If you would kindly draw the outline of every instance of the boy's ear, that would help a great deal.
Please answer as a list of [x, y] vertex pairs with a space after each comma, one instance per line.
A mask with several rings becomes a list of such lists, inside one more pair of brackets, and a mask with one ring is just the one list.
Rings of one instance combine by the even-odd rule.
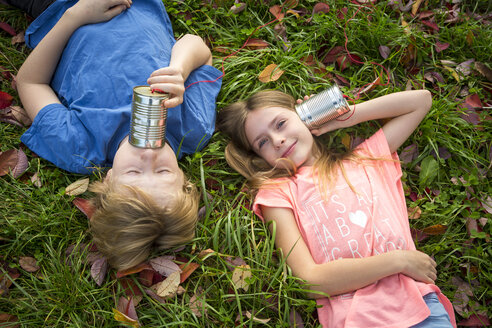
[[106, 174], [106, 175], [103, 180], [106, 182], [106, 179], [108, 182], [111, 178], [112, 174], [112, 169], [109, 169], [107, 173]]

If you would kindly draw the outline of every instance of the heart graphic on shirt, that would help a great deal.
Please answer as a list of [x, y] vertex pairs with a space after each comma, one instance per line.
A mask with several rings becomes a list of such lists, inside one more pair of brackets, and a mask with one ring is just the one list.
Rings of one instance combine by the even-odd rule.
[[357, 225], [363, 228], [365, 227], [367, 222], [367, 218], [366, 214], [362, 211], [361, 210], [357, 210], [355, 213], [351, 212], [349, 214], [349, 218], [352, 223]]

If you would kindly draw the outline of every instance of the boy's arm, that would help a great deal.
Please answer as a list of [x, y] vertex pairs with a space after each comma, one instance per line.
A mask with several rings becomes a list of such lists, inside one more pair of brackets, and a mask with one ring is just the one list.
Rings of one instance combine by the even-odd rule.
[[[416, 128], [428, 112], [432, 104], [432, 100], [431, 93], [427, 90], [413, 90], [393, 93], [351, 106], [351, 111], [340, 118], [329, 122], [320, 128], [311, 131], [313, 134], [318, 135], [341, 128], [348, 127], [367, 121], [376, 119], [393, 118], [382, 127], [388, 142], [391, 153], [396, 151], [405, 141]], [[344, 117], [351, 117], [345, 121], [343, 121]]]
[[203, 65], [212, 65], [212, 56], [210, 50], [201, 37], [191, 34], [187, 34], [177, 41], [173, 47], [169, 67], [161, 68], [152, 73], [147, 82], [151, 89], [158, 89], [170, 94], [170, 99], [166, 100], [164, 104], [167, 108], [175, 107], [183, 102], [183, 95], [185, 90], [184, 83], [193, 70]]
[[39, 111], [48, 104], [55, 103], [60, 103], [60, 101], [50, 85], [51, 80], [59, 60], [64, 48], [74, 31], [82, 25], [101, 22], [109, 20], [120, 13], [131, 5], [131, 0], [81, 0], [76, 4], [67, 10], [56, 24], [31, 53], [21, 67], [17, 75], [17, 88], [21, 101], [29, 116], [33, 120]]
[[[326, 263], [316, 264], [300, 233], [291, 210], [286, 208], [274, 208], [261, 206], [262, 214], [266, 221], [274, 221], [276, 228], [275, 242], [277, 247], [282, 249], [288, 265], [290, 266], [294, 275], [304, 280], [310, 285], [311, 290], [322, 292], [332, 296], [357, 290], [388, 276], [399, 273], [405, 274], [416, 280], [432, 284], [436, 278], [436, 263], [426, 254], [418, 251], [408, 250], [397, 250], [365, 258], [353, 258], [339, 259]], [[311, 298], [320, 298], [324, 295], [312, 293]]]

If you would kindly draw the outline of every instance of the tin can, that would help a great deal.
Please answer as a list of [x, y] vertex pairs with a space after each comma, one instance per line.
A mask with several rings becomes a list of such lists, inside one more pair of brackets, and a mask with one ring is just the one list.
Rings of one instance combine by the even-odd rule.
[[161, 107], [161, 102], [168, 98], [168, 94], [164, 93], [152, 92], [149, 86], [137, 86], [133, 88], [133, 93], [131, 113], [131, 118], [129, 138], [129, 143], [134, 146], [141, 148], [160, 148], [164, 146], [165, 142], [167, 109]]
[[342, 93], [336, 84], [329, 88], [301, 103], [295, 106], [296, 112], [304, 123], [309, 129], [320, 127], [327, 122], [336, 118], [350, 111], [349, 105], [344, 98]]

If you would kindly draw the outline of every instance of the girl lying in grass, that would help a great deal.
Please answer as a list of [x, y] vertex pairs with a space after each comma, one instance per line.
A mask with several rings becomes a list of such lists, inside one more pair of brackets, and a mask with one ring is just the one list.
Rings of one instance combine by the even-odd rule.
[[[394, 93], [358, 104], [338, 120], [331, 121], [317, 129], [309, 131], [294, 110], [295, 100], [289, 95], [276, 91], [262, 91], [243, 101], [229, 105], [218, 114], [218, 128], [232, 139], [226, 147], [226, 158], [230, 166], [245, 177], [256, 195], [253, 207], [255, 213], [271, 227], [277, 247], [281, 248], [294, 275], [306, 281], [319, 305], [318, 316], [323, 327], [456, 327], [452, 305], [435, 284], [437, 263], [429, 256], [416, 250], [410, 231], [406, 204], [401, 179], [402, 172], [396, 151], [417, 127], [431, 107], [432, 101], [430, 93], [425, 90]], [[380, 130], [353, 150], [344, 154], [335, 154], [314, 137], [338, 129], [353, 126], [363, 121], [391, 118]]]

